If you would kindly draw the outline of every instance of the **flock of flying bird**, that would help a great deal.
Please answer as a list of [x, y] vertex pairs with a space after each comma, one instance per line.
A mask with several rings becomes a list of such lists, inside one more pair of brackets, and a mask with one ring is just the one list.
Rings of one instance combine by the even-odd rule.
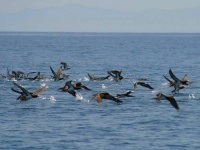
[[[84, 89], [85, 90], [90, 91], [91, 89], [87, 87], [80, 82], [75, 83], [71, 83], [73, 82], [72, 80], [68, 80], [69, 76], [64, 74], [62, 70], [66, 70], [70, 69], [69, 65], [65, 62], [61, 62], [61, 66], [56, 73], [50, 65], [50, 67], [51, 73], [52, 71], [52, 75], [50, 78], [55, 81], [62, 80], [67, 80], [64, 86], [59, 88], [58, 90], [62, 92], [67, 92], [72, 95], [76, 97], [76, 90]], [[161, 92], [158, 93], [154, 99], [158, 101], [165, 99], [165, 100], [169, 101], [172, 106], [177, 110], [179, 110], [179, 107], [173, 95], [177, 93], [181, 89], [182, 89], [187, 85], [191, 84], [193, 83], [187, 80], [187, 75], [186, 75], [181, 79], [177, 78], [174, 74], [170, 68], [169, 70], [169, 74], [171, 78], [172, 79], [170, 79], [163, 75], [166, 80], [168, 81], [170, 86], [174, 87], [173, 92], [172, 90], [172, 95], [165, 95]], [[8, 68], [7, 70], [7, 75], [0, 75], [0, 78], [4, 78], [10, 80], [13, 78], [16, 80], [20, 80], [23, 79], [32, 81], [35, 80], [45, 79], [48, 78], [40, 74], [40, 72], [31, 72], [26, 75], [21, 71], [13, 71], [10, 74]], [[33, 92], [28, 91], [27, 89], [13, 81], [14, 85], [20, 90], [18, 90], [12, 87], [11, 90], [16, 93], [20, 94], [17, 100], [26, 101], [32, 98], [37, 98], [41, 92], [45, 91], [47, 87], [46, 85], [37, 90]], [[93, 95], [93, 99], [99, 103], [101, 103], [103, 98], [104, 99], [111, 100], [118, 103], [122, 103], [123, 102], [120, 98], [127, 97], [135, 97], [131, 95], [132, 91], [128, 91], [124, 93], [120, 94], [113, 95], [108, 92], [101, 91]], [[106, 80], [110, 78], [117, 82], [123, 79], [124, 78], [122, 75], [122, 70], [111, 70], [107, 72], [108, 74], [109, 75], [105, 76], [98, 77], [94, 75], [88, 73], [88, 76], [91, 81], [95, 81], [93, 80], [99, 81]], [[133, 84], [134, 88], [137, 88], [138, 86], [139, 85], [148, 89], [153, 90], [154, 88], [152, 87], [141, 79]], [[33, 77], [30, 77], [31, 74], [37, 74]]]

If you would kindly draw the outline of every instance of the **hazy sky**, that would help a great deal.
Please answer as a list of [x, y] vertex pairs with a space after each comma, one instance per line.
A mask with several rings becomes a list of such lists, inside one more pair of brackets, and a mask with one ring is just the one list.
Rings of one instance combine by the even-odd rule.
[[68, 4], [79, 4], [85, 6], [93, 6], [102, 8], [106, 8], [127, 11], [140, 11], [148, 9], [162, 9], [166, 10], [183, 9], [191, 8], [200, 7], [200, 0], [0, 0], [0, 14], [3, 13], [15, 12], [21, 10], [29, 8], [37, 9], [40, 8], [53, 7], [60, 6]]
[[[200, 33], [199, 23], [200, 25], [200, 0], [0, 0], [0, 31], [40, 31], [81, 32], [196, 32]], [[75, 4], [77, 5], [70, 5]]]

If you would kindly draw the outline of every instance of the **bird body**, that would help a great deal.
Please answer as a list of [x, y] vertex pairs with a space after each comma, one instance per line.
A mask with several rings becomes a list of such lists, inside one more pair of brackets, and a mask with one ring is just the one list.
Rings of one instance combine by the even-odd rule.
[[56, 73], [50, 65], [50, 70], [52, 71], [53, 75], [54, 82], [55, 81], [66, 79], [63, 77], [61, 77], [62, 71], [62, 66], [59, 68], [57, 72]]
[[105, 80], [109, 78], [109, 75], [104, 77], [97, 77], [88, 73], [88, 75], [90, 79], [91, 80], [95, 80], [100, 81]]
[[171, 92], [175, 93], [179, 91], [179, 90], [184, 88], [183, 84], [184, 84], [180, 79], [175, 76], [171, 69], [170, 68], [169, 73], [170, 77], [174, 80], [174, 84], [173, 87], [174, 85], [174, 90]]
[[106, 99], [114, 101], [118, 103], [119, 103], [123, 102], [118, 98], [114, 96], [107, 92], [99, 92], [95, 94], [93, 98], [95, 100], [99, 103], [103, 102], [102, 101], [102, 99]]
[[124, 97], [135, 97], [129, 94], [134, 93], [131, 91], [127, 91], [126, 93], [118, 94], [117, 93], [117, 97], [121, 98]]
[[26, 101], [32, 98], [34, 98], [38, 97], [38, 94], [46, 90], [46, 86], [44, 86], [41, 88], [33, 92], [30, 92], [23, 87], [18, 84], [15, 82], [13, 82], [15, 86], [16, 86], [20, 89], [22, 90], [20, 91], [18, 91], [13, 88], [10, 89], [15, 92], [20, 94], [20, 95], [17, 99], [17, 100]]
[[119, 81], [123, 79], [123, 76], [121, 76], [122, 70], [112, 70], [107, 72], [115, 81]]
[[137, 88], [138, 85], [140, 85], [149, 89], [153, 90], [155, 88], [152, 87], [148, 84], [144, 82], [140, 81], [134, 83], [134, 88]]
[[167, 96], [165, 95], [161, 92], [160, 92], [155, 96], [157, 97], [153, 99], [155, 99], [161, 101], [159, 100], [164, 100], [164, 99], [168, 100], [173, 107], [177, 110], [179, 110], [179, 107], [174, 97], [172, 96]]

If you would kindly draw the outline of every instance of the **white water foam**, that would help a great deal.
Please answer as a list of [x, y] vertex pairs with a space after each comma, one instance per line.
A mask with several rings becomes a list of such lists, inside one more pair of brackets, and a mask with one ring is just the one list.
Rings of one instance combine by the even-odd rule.
[[44, 83], [41, 83], [41, 88], [46, 86], [46, 88], [50, 88]]
[[158, 93], [158, 90], [153, 90], [150, 92], [154, 93]]
[[83, 79], [81, 78], [78, 79], [78, 81], [89, 81], [89, 78], [85, 77]]
[[103, 83], [102, 85], [102, 89], [108, 88], [107, 87], [107, 85], [106, 87]]
[[162, 85], [167, 86], [168, 84], [168, 82], [164, 82], [166, 83], [162, 83]]
[[55, 96], [50, 96], [50, 102], [55, 103], [56, 101], [57, 100], [53, 97]]
[[194, 92], [193, 94], [189, 94], [189, 99], [191, 100], [196, 99]]
[[79, 100], [87, 102], [89, 102], [89, 100], [84, 98], [83, 98], [82, 94], [77, 92], [76, 95], [76, 99]]

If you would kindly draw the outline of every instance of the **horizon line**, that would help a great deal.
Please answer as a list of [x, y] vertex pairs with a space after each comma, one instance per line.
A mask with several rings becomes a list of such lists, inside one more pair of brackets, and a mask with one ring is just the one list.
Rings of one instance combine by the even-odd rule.
[[120, 33], [123, 34], [121, 33], [139, 34], [199, 34], [200, 32], [144, 32], [146, 31], [142, 32], [131, 32], [113, 31], [107, 32], [109, 31], [0, 31], [0, 33], [100, 33], [102, 34], [111, 33], [115, 34], [114, 33], [118, 34]]

